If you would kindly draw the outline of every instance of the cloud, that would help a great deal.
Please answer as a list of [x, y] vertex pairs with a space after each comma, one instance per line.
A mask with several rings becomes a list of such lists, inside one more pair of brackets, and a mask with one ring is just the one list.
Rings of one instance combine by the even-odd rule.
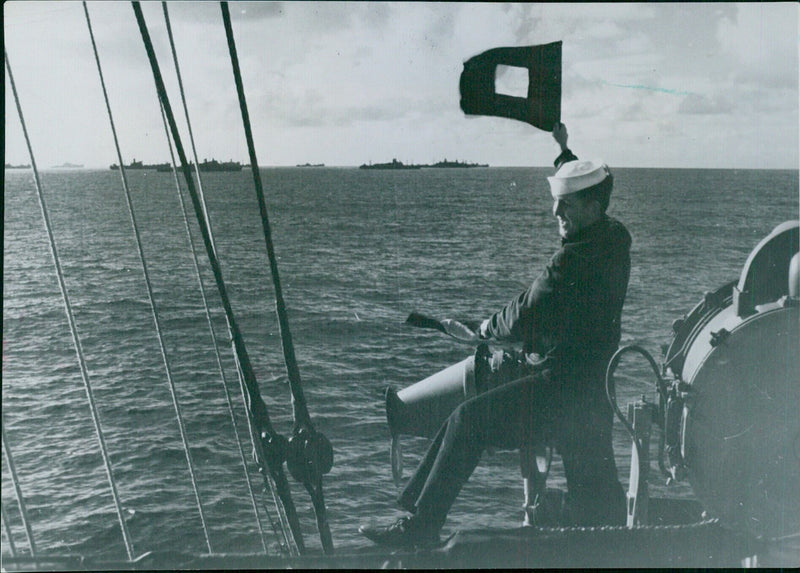
[[[200, 24], [204, 26], [222, 24], [222, 13], [218, 2], [196, 1], [171, 1], [167, 3], [170, 20], [175, 24], [184, 25]], [[243, 1], [227, 2], [232, 22], [239, 23], [243, 21], [252, 22], [259, 22], [283, 17], [287, 9], [286, 2], [258, 1], [253, 2]], [[161, 2], [142, 2], [143, 11], [155, 9], [159, 14], [163, 12]]]
[[732, 80], [736, 85], [743, 86], [748, 86], [759, 89], [769, 90], [773, 89], [790, 90], [797, 90], [798, 78], [797, 74], [787, 73], [786, 69], [780, 70], [770, 69], [766, 67], [754, 67], [740, 70], [733, 75]]
[[727, 114], [733, 112], [733, 105], [725, 97], [719, 96], [712, 98], [696, 94], [689, 94], [683, 100], [677, 109], [678, 114], [697, 115], [722, 114]]
[[[230, 2], [232, 19], [237, 27], [241, 28], [242, 33], [262, 33], [267, 25], [282, 37], [281, 29], [288, 30], [290, 34], [305, 41], [312, 39], [337, 35], [349, 31], [358, 31], [365, 29], [379, 31], [391, 23], [394, 4], [382, 2], [321, 2], [291, 2], [281, 3], [259, 2]], [[232, 8], [242, 6], [238, 9]]]
[[[253, 126], [271, 160], [292, 164], [307, 160], [359, 164], [369, 152], [390, 158], [393, 150], [421, 162], [438, 154], [500, 164], [530, 165], [534, 149], [537, 164], [548, 164], [552, 140], [522, 124], [497, 118], [466, 119], [458, 106], [458, 82], [464, 60], [491, 47], [563, 42], [562, 112], [578, 147], [596, 151], [618, 165], [714, 162], [708, 151], [727, 138], [745, 139], [759, 159], [765, 146], [752, 138], [770, 124], [775, 135], [776, 163], [797, 165], [798, 99], [797, 9], [792, 3], [736, 3], [556, 4], [542, 3], [230, 2], [234, 30]], [[7, 2], [4, 6], [6, 44], [31, 129], [48, 165], [69, 161], [89, 164], [93, 158], [80, 156], [82, 148], [107, 164], [116, 161], [105, 125], [104, 108], [81, 2]], [[219, 5], [211, 2], [170, 2], [169, 12], [200, 154], [247, 159], [241, 151], [241, 123]], [[165, 159], [153, 139], [163, 131], [149, 67], [129, 3], [88, 2], [123, 149], [151, 163]], [[179, 101], [160, 2], [142, 3], [174, 107]], [[7, 121], [6, 147], [10, 162], [27, 162], [20, 143], [14, 121]], [[737, 161], [747, 155], [744, 143]]]
[[720, 21], [717, 26], [716, 35], [722, 54], [735, 60], [746, 73], [761, 70], [761, 77], [772, 75], [793, 77], [797, 81], [797, 65], [791, 67], [786, 65], [789, 62], [797, 63], [798, 13], [796, 4], [792, 3], [763, 4], [759, 3], [738, 3], [736, 17]]

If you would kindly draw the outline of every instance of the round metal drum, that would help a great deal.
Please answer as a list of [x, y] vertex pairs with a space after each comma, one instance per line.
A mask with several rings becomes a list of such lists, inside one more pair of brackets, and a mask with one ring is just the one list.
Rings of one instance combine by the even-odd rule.
[[800, 531], [800, 307], [785, 300], [760, 306], [755, 313], [743, 318], [736, 315], [734, 307], [728, 306], [711, 319], [699, 333], [687, 354], [683, 369], [683, 380], [692, 385], [685, 411], [683, 438], [683, 452], [694, 491], [707, 510], [730, 526], [761, 537], [776, 538]]

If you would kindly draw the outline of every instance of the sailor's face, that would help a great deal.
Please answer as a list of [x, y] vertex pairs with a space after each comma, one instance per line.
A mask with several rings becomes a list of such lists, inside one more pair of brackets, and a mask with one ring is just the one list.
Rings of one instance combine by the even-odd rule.
[[554, 200], [553, 207], [553, 213], [558, 222], [559, 234], [562, 238], [568, 238], [574, 235], [597, 219], [597, 202], [591, 199], [581, 198], [574, 195], [568, 195]]

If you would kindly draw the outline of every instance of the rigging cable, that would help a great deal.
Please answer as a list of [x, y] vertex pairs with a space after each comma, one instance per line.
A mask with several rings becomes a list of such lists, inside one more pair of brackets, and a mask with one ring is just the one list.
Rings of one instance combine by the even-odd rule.
[[8, 56], [4, 51], [6, 67], [26, 143], [31, 160], [31, 166], [36, 186], [39, 203], [48, 237], [51, 254], [53, 258], [57, 277], [84, 385], [91, 413], [113, 499], [118, 517], [128, 558], [132, 560], [134, 552], [132, 543], [123, 514], [100, 419], [93, 393], [85, 358], [78, 334], [59, 256], [42, 187], [31, 144], [12, 73]]
[[[288, 447], [288, 441], [275, 431], [272, 425], [266, 405], [262, 398], [244, 340], [235, 319], [217, 255], [209, 233], [207, 222], [194, 183], [172, 110], [146, 23], [139, 2], [133, 1], [132, 5], [150, 63], [159, 97], [167, 118], [197, 219], [224, 310], [237, 360], [244, 375], [244, 381], [249, 401], [247, 410], [250, 422], [258, 427], [259, 439], [254, 441], [256, 460], [267, 484], [270, 478], [275, 481], [275, 486], [286, 514], [294, 543], [299, 554], [305, 552], [301, 527], [291, 495], [291, 490], [282, 466]], [[268, 470], [270, 477], [265, 474]]]
[[105, 102], [118, 158], [123, 187], [141, 264], [153, 319], [162, 357], [164, 364], [169, 388], [174, 408], [192, 485], [201, 521], [206, 543], [209, 553], [213, 553], [202, 503], [196, 479], [192, 457], [186, 434], [185, 427], [166, 349], [160, 322], [156, 308], [155, 300], [138, 226], [132, 202], [130, 191], [108, 96], [86, 2], [83, 0], [83, 4]]
[[[4, 415], [2, 421], [2, 443], [3, 453], [5, 454], [12, 480], [16, 496], [22, 522], [25, 529], [31, 556], [35, 558], [37, 553], [32, 530], [30, 524], [23, 495], [19, 484], [19, 480], [5, 433], [4, 422]], [[9, 529], [9, 540], [11, 538]]]
[[[163, 107], [161, 107], [161, 113], [167, 137], [175, 182], [184, 219], [185, 227], [193, 256], [196, 274], [199, 282], [207, 321], [210, 329], [222, 383], [237, 444], [244, 470], [244, 474], [247, 484], [259, 531], [263, 549], [267, 553], [267, 544], [265, 534], [258, 511], [254, 492], [249, 477], [246, 460], [238, 428], [232, 401], [225, 376], [217, 343], [217, 339], [210, 316], [210, 312], [202, 278], [200, 274], [198, 258], [188, 220], [188, 216], [184, 198], [181, 190], [177, 172], [176, 164]], [[267, 510], [267, 515], [272, 525], [274, 533], [279, 537], [281, 537], [271, 516]]]
[[324, 436], [316, 431], [311, 421], [303, 391], [289, 326], [288, 317], [281, 287], [269, 220], [255, 149], [249, 116], [232, 28], [228, 3], [224, 1], [220, 3], [239, 101], [243, 124], [247, 141], [251, 167], [258, 201], [266, 246], [274, 288], [275, 302], [285, 363], [288, 375], [294, 419], [294, 425], [288, 460], [290, 470], [296, 479], [302, 482], [312, 498], [322, 545], [326, 555], [334, 552], [322, 489], [322, 475], [330, 470], [333, 462], [333, 455], [330, 443]]
[[214, 245], [214, 235], [204, 195], [201, 176], [199, 168], [199, 161], [196, 149], [191, 122], [189, 116], [188, 107], [182, 80], [182, 76], [177, 55], [166, 1], [162, 1], [163, 12], [176, 74], [189, 136], [189, 140], [192, 150], [195, 172], [197, 179], [197, 189], [201, 202], [212, 245]]
[[[265, 532], [260, 518], [255, 494], [249, 476], [247, 463], [233, 405], [224, 370], [218, 344], [218, 338], [213, 325], [204, 281], [200, 272], [198, 255], [189, 223], [185, 199], [181, 191], [176, 164], [167, 122], [162, 105], [160, 106], [161, 114], [170, 154], [177, 192], [179, 197], [186, 231], [191, 249], [194, 267], [198, 282], [206, 319], [209, 329], [233, 430], [246, 480], [249, 494], [265, 554], [268, 552]], [[209, 227], [209, 234], [212, 240], [214, 236], [203, 191], [198, 159], [178, 59], [166, 2], [162, 2], [163, 12], [182, 102], [195, 164], [195, 173], [197, 178], [198, 190]], [[272, 516], [267, 510], [267, 515], [275, 534], [279, 535]], [[237, 373], [241, 378], [241, 372], [237, 367]]]
[[13, 540], [12, 533], [6, 513], [4, 505], [0, 505], [0, 512], [1, 518], [3, 522], [3, 529], [8, 539], [9, 543], [10, 550], [12, 557], [17, 558], [17, 553], [15, 544]]

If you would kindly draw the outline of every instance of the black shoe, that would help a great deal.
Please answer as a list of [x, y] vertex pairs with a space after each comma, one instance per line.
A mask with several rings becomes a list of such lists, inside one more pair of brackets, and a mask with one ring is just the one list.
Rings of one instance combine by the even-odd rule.
[[389, 526], [359, 526], [359, 532], [376, 544], [398, 548], [408, 548], [416, 546], [434, 545], [439, 542], [438, 533], [422, 526], [412, 517], [404, 517]]

